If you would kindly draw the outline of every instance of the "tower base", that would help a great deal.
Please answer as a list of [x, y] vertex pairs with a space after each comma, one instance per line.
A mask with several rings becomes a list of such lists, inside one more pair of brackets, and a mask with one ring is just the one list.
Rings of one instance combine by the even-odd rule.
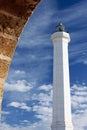
[[52, 124], [51, 126], [51, 130], [73, 130], [73, 128], [72, 123], [68, 122], [63, 122], [59, 121], [57, 122]]

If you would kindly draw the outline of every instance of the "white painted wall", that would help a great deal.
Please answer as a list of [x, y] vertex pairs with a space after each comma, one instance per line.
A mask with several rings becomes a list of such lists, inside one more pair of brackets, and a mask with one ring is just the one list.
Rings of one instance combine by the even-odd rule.
[[54, 55], [53, 72], [53, 113], [52, 126], [52, 130], [73, 130], [72, 124], [71, 113], [71, 107], [70, 90], [69, 74], [69, 70], [68, 55], [68, 44], [70, 40], [69, 34], [65, 32], [55, 32], [52, 36], [51, 38], [53, 42], [54, 50]]

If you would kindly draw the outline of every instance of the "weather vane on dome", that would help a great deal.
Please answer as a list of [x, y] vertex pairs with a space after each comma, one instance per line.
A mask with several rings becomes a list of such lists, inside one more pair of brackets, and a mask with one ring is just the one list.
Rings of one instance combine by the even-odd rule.
[[62, 31], [60, 32], [66, 32], [65, 27], [62, 23], [59, 23], [56, 27], [56, 31], [58, 32]]

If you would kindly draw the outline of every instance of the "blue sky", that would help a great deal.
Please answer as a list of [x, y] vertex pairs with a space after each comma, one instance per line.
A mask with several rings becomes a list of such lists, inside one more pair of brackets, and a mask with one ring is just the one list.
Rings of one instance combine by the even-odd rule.
[[74, 130], [87, 130], [87, 0], [71, 0], [73, 1], [68, 0], [64, 1], [65, 0], [42, 0], [39, 5], [36, 9], [27, 23], [23, 32], [21, 36], [13, 58], [12, 63], [10, 67], [8, 76], [5, 84], [5, 88], [3, 100], [3, 107], [2, 122], [0, 126], [0, 130], [38, 130], [42, 129], [43, 130], [50, 130], [51, 121], [52, 117], [52, 91], [53, 85], [52, 87], [53, 63], [53, 46], [51, 40], [51, 35], [55, 32], [55, 28], [59, 22], [62, 22], [65, 26], [68, 32], [70, 33], [71, 41], [69, 45], [69, 50], [70, 84], [71, 89], [72, 111], [72, 115]]

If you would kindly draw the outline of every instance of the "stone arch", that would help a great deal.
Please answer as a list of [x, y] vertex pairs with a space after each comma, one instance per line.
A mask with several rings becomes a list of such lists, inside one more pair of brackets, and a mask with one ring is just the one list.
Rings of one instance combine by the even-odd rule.
[[18, 41], [18, 39], [23, 29], [23, 28], [31, 14], [32, 14], [32, 12], [40, 1], [41, 0], [0, 0], [0, 108], [1, 110], [2, 99], [3, 95], [4, 87], [5, 80], [7, 76], [9, 67], [10, 66], [13, 55]]

